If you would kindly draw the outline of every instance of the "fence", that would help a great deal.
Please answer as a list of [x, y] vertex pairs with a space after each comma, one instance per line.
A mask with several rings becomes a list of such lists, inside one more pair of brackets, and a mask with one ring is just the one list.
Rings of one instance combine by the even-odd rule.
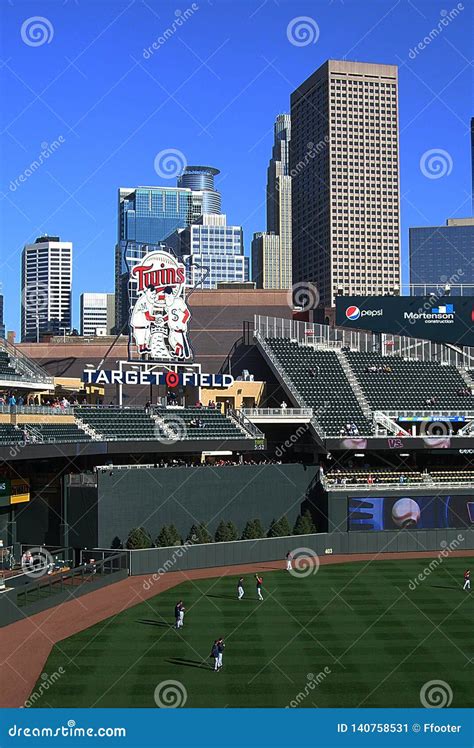
[[302, 549], [313, 552], [320, 556], [346, 554], [382, 554], [389, 552], [407, 552], [440, 551], [455, 540], [457, 550], [474, 550], [474, 530], [463, 528], [462, 529], [365, 532], [337, 532], [230, 542], [178, 546], [174, 547], [129, 551], [130, 557], [129, 566], [131, 575], [163, 574], [170, 571], [183, 571], [201, 568], [224, 567], [275, 561], [281, 569], [287, 550]]
[[284, 338], [294, 341], [328, 349], [347, 347], [353, 351], [368, 352], [380, 352], [384, 355], [396, 355], [408, 360], [437, 361], [442, 364], [460, 367], [474, 368], [474, 349], [466, 347], [462, 350], [457, 350], [441, 343], [384, 333], [380, 333], [381, 345], [380, 351], [372, 333], [359, 331], [359, 332], [296, 320], [255, 315], [254, 322], [254, 328], [257, 338], [261, 340], [267, 338]]
[[[112, 554], [99, 561], [90, 560], [77, 567], [72, 569], [43, 576], [22, 586], [8, 589], [0, 597], [0, 627], [7, 625], [27, 616], [33, 615], [44, 610], [126, 578], [129, 572], [128, 568], [129, 554], [123, 551], [115, 552], [108, 552]], [[7, 587], [10, 580], [6, 580]]]

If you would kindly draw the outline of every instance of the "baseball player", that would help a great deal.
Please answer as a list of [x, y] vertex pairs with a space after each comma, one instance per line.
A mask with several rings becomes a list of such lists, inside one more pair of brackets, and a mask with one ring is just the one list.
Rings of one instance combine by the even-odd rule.
[[180, 607], [181, 601], [178, 601], [174, 609], [175, 624], [174, 628], [177, 629], [179, 628], [180, 616]]
[[187, 337], [187, 333], [188, 323], [191, 316], [190, 312], [183, 298], [174, 294], [172, 287], [168, 286], [164, 290], [165, 305], [163, 321], [167, 323], [169, 331], [168, 336], [168, 343], [175, 356], [181, 359], [185, 359], [190, 357], [190, 349]]
[[293, 571], [292, 570], [292, 559], [293, 557], [291, 551], [288, 551], [286, 554], [286, 570], [289, 572]]
[[256, 573], [255, 575], [256, 581], [256, 588], [257, 596], [259, 600], [263, 601], [262, 590], [262, 588], [263, 578]]
[[221, 636], [221, 638], [217, 640], [218, 656], [218, 669], [221, 669], [223, 666], [223, 653], [225, 648], [225, 644], [223, 639]]
[[219, 669], [219, 655], [218, 640], [215, 640], [212, 646], [211, 650], [210, 657], [214, 659], [214, 667], [213, 669], [216, 673]]
[[152, 323], [156, 318], [154, 312], [156, 297], [156, 291], [154, 286], [150, 285], [145, 290], [138, 298], [131, 313], [130, 324], [133, 330], [133, 335], [139, 350], [140, 355], [150, 352], [150, 328]]
[[185, 607], [181, 600], [179, 611], [179, 623], [178, 628], [182, 628], [184, 625], [184, 621]]
[[242, 576], [238, 581], [237, 592], [238, 594], [238, 598], [240, 601], [243, 597], [245, 593], [244, 592], [243, 584], [244, 580]]
[[471, 587], [470, 578], [470, 570], [466, 570], [464, 573], [464, 583], [463, 590], [467, 590], [466, 589], [470, 591]]

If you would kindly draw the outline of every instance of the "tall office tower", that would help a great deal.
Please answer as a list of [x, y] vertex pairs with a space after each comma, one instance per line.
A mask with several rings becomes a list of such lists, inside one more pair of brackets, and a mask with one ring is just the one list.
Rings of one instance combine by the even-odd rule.
[[196, 222], [184, 229], [178, 230], [169, 243], [175, 250], [177, 255], [185, 262], [189, 268], [187, 275], [187, 285], [193, 287], [198, 286], [205, 289], [211, 289], [216, 288], [218, 282], [247, 282], [249, 274], [249, 260], [244, 255], [242, 226], [231, 226], [227, 224], [226, 215], [204, 214]]
[[313, 282], [318, 288], [322, 305], [332, 305], [337, 293], [364, 295], [390, 294], [397, 291], [400, 285], [398, 114], [398, 79], [397, 66], [328, 60], [291, 94], [290, 172], [292, 177], [293, 282]]
[[445, 226], [413, 227], [409, 229], [410, 276], [410, 292], [415, 295], [427, 295], [431, 293], [437, 293], [442, 286], [449, 285], [452, 295], [472, 295], [474, 291], [474, 218], [460, 218], [458, 219], [448, 219]]
[[34, 244], [25, 245], [22, 254], [22, 293], [21, 322], [22, 340], [38, 341], [41, 332], [53, 332], [70, 331], [72, 318], [71, 310], [72, 284], [72, 243], [61, 241], [59, 237], [44, 236], [37, 238]]
[[110, 335], [115, 325], [115, 303], [114, 294], [104, 293], [85, 292], [80, 295], [80, 307], [81, 335], [87, 336], [92, 335], [96, 336]]
[[472, 184], [472, 211], [474, 215], [474, 116], [471, 119], [471, 162]]
[[275, 289], [290, 288], [292, 284], [292, 244], [291, 207], [292, 203], [291, 186], [291, 177], [289, 173], [289, 146], [291, 135], [291, 122], [289, 114], [279, 114], [274, 125], [274, 142], [271, 157], [267, 171], [267, 231], [254, 234], [252, 245], [252, 265], [253, 279], [259, 288]]
[[158, 245], [165, 242], [177, 229], [186, 227], [198, 219], [205, 209], [209, 213], [220, 213], [220, 195], [214, 188], [214, 177], [220, 171], [211, 167], [193, 166], [188, 168], [178, 180], [178, 184], [187, 183], [194, 186], [157, 187], [120, 188], [118, 198], [118, 239], [115, 250], [115, 287], [116, 327], [117, 333], [127, 325], [129, 309], [128, 288], [128, 271], [147, 253], [146, 245]]
[[1, 339], [5, 339], [5, 333], [6, 335], [4, 320], [4, 298], [2, 294], [0, 294], [0, 337]]
[[221, 193], [215, 190], [214, 179], [221, 171], [213, 167], [203, 166], [187, 166], [182, 175], [178, 177], [177, 184], [178, 188], [190, 188], [193, 192], [193, 217], [197, 218], [204, 213], [209, 214], [221, 214]]

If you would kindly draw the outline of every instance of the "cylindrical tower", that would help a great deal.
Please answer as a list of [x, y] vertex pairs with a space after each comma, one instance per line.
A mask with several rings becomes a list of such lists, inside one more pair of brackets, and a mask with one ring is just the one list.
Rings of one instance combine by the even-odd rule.
[[219, 214], [221, 211], [221, 195], [214, 187], [214, 177], [220, 173], [220, 170], [212, 167], [204, 166], [187, 166], [182, 174], [177, 181], [177, 186], [181, 188], [189, 188], [194, 191], [203, 193], [202, 210], [203, 213], [210, 213]]

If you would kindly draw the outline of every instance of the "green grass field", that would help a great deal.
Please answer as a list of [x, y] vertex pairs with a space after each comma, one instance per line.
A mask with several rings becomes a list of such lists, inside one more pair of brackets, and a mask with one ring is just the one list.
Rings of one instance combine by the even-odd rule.
[[[187, 692], [186, 707], [282, 707], [297, 702], [299, 707], [420, 707], [420, 688], [430, 680], [444, 680], [453, 692], [451, 707], [474, 707], [473, 677], [474, 665], [473, 627], [474, 593], [462, 592], [463, 572], [473, 559], [448, 558], [412, 591], [408, 584], [429, 564], [430, 559], [372, 562], [322, 566], [317, 574], [300, 578], [281, 570], [264, 573], [264, 603], [256, 600], [254, 579], [250, 575], [245, 578], [246, 597], [240, 603], [236, 598], [236, 577], [209, 579], [184, 583], [55, 645], [43, 671], [50, 675], [62, 667], [66, 672], [34, 705], [40, 707], [155, 707], [154, 692], [158, 684], [169, 679], [180, 682]], [[226, 641], [223, 671], [216, 673], [211, 670], [210, 649], [213, 640], [222, 635]], [[172, 628], [174, 603], [182, 598], [187, 609], [184, 628], [178, 631]], [[308, 674], [313, 674], [315, 686], [308, 688]]]

